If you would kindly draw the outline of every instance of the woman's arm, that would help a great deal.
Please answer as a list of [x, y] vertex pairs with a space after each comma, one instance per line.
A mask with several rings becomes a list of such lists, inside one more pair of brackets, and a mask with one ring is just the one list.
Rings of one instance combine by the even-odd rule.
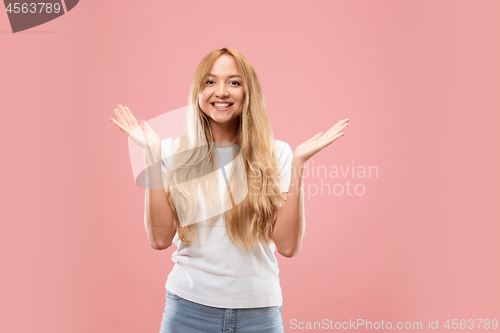
[[[168, 203], [167, 197], [162, 185], [161, 160], [161, 147], [151, 149], [152, 155], [145, 154], [146, 174], [145, 207], [145, 226], [149, 241], [153, 249], [160, 250], [166, 249], [172, 244], [172, 240], [176, 232], [176, 223], [174, 223], [173, 213]], [[151, 157], [157, 162], [151, 163]]]
[[145, 226], [149, 241], [153, 248], [159, 250], [166, 249], [172, 244], [172, 240], [176, 232], [176, 225], [173, 220], [173, 215], [169, 205], [162, 181], [161, 160], [161, 139], [144, 119], [139, 123], [128, 107], [119, 105], [114, 110], [118, 120], [111, 118], [109, 120], [113, 123], [139, 146], [144, 152], [144, 159], [146, 166], [145, 217]]
[[273, 238], [279, 253], [286, 257], [290, 258], [298, 254], [300, 249], [305, 232], [304, 198], [303, 189], [303, 173], [307, 160], [320, 151], [344, 135], [343, 130], [347, 128], [349, 119], [341, 120], [326, 132], [317, 134], [297, 147], [293, 153], [291, 179], [287, 198], [283, 202], [273, 227]]
[[298, 254], [300, 250], [306, 227], [305, 220], [304, 204], [303, 181], [303, 171], [305, 167], [305, 163], [298, 159], [294, 155], [292, 162], [292, 168], [290, 186], [285, 200], [282, 200], [282, 206], [278, 212], [278, 216], [273, 227], [273, 238], [279, 253], [284, 256], [290, 258]]

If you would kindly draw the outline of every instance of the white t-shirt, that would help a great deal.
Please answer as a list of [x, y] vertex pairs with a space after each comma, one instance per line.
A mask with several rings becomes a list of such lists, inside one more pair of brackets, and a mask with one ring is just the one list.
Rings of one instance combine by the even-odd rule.
[[[182, 242], [176, 233], [172, 242], [177, 246], [177, 250], [172, 254], [172, 260], [175, 264], [165, 283], [166, 289], [183, 298], [193, 302], [213, 307], [226, 308], [246, 308], [276, 306], [282, 305], [282, 297], [278, 274], [278, 263], [274, 254], [277, 246], [273, 243], [267, 245], [260, 242], [251, 249], [241, 248], [235, 245], [226, 234], [226, 230], [222, 215], [208, 231], [204, 232], [206, 221], [196, 223], [198, 230], [198, 244], [194, 241], [190, 244]], [[282, 141], [274, 139], [274, 151], [281, 174], [281, 192], [288, 192], [291, 176], [291, 167], [293, 154], [289, 145]], [[167, 157], [173, 155], [172, 138], [161, 141], [162, 161], [162, 172], [165, 173], [169, 167]], [[219, 185], [225, 186], [223, 177], [218, 177]], [[232, 148], [216, 148], [220, 152]]]

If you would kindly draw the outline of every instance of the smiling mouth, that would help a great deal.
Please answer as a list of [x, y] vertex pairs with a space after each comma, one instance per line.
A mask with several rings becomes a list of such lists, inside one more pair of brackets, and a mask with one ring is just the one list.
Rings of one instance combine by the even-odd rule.
[[211, 103], [212, 106], [219, 108], [226, 108], [231, 106], [235, 103]]

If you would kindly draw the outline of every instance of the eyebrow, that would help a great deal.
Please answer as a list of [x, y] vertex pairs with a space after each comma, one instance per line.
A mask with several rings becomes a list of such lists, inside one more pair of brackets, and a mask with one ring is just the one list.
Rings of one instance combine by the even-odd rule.
[[[230, 75], [232, 76], [228, 76], [228, 78], [236, 77], [240, 77], [241, 79], [241, 76], [239, 75]], [[207, 75], [210, 77], [210, 76], [214, 77], [218, 77], [219, 76], [212, 74]]]

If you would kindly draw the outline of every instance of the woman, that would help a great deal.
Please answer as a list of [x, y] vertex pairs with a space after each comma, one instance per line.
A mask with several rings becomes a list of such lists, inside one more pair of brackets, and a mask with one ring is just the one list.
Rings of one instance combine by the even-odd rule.
[[[281, 310], [282, 301], [275, 250], [288, 259], [298, 254], [305, 231], [303, 181], [303, 170], [308, 159], [343, 135], [349, 119], [342, 119], [325, 133], [319, 133], [297, 147], [293, 153], [287, 143], [274, 139], [266, 113], [261, 87], [253, 67], [240, 53], [228, 47], [211, 52], [203, 58], [194, 75], [189, 96], [189, 104], [194, 106], [188, 113], [188, 133], [178, 138], [169, 138], [162, 141], [143, 119], [139, 124], [129, 109], [120, 105], [115, 110], [118, 120], [110, 120], [144, 149], [147, 176], [145, 224], [149, 240], [154, 249], [167, 249], [173, 242], [178, 247], [171, 257], [175, 264], [166, 282], [166, 300], [160, 332], [284, 332]], [[153, 184], [161, 181], [164, 189]], [[231, 163], [221, 163], [223, 157]]]

